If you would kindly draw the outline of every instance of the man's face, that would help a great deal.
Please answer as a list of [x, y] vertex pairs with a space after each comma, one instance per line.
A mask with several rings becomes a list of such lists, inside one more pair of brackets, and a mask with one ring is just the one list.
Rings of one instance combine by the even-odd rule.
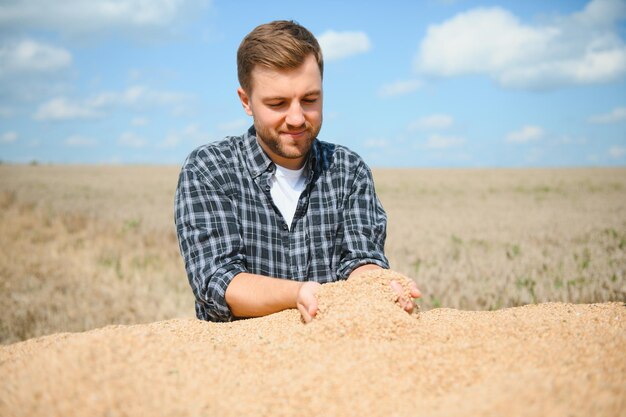
[[320, 131], [322, 122], [322, 78], [315, 58], [311, 53], [301, 66], [292, 70], [274, 70], [256, 66], [252, 72], [252, 90], [249, 95], [239, 87], [238, 92], [239, 96], [246, 112], [254, 118], [254, 123], [260, 145], [275, 163], [290, 169], [298, 169], [302, 166], [314, 140]]

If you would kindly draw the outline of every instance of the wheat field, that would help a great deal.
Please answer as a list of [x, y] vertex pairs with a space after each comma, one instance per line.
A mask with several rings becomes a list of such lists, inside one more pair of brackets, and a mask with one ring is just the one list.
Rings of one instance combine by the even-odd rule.
[[[393, 269], [413, 278], [425, 295], [418, 303], [423, 311], [442, 306], [470, 310], [490, 310], [549, 301], [584, 303], [626, 300], [626, 168], [595, 169], [477, 169], [459, 170], [415, 169], [374, 169], [377, 191], [389, 217], [386, 251]], [[179, 168], [171, 166], [61, 166], [0, 164], [0, 236], [2, 249], [0, 261], [0, 343], [7, 344], [46, 334], [87, 330], [111, 324], [130, 324], [193, 316], [193, 299], [178, 250], [173, 223], [173, 199]]]

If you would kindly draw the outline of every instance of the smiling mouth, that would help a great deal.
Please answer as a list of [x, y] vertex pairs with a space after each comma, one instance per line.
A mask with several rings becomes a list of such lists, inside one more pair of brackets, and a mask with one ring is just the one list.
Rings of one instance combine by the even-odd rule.
[[300, 136], [306, 133], [306, 130], [302, 130], [301, 131], [291, 132], [287, 131], [282, 133], [291, 136]]

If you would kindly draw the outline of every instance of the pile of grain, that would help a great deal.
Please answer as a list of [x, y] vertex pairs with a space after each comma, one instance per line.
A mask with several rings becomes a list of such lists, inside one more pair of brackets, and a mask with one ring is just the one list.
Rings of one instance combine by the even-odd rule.
[[626, 361], [623, 348], [626, 341], [626, 308], [620, 303], [584, 305], [544, 304], [487, 312], [474, 312], [440, 309], [409, 315], [393, 302], [395, 298], [388, 286], [389, 279], [404, 279], [391, 272], [373, 272], [350, 281], [323, 285], [319, 295], [320, 309], [317, 319], [305, 326], [294, 309], [263, 318], [220, 324], [183, 319], [131, 326], [111, 326], [83, 333], [58, 334], [0, 347], [0, 415], [5, 416], [269, 416], [316, 415], [331, 416], [446, 416], [487, 415], [614, 416], [626, 414]]

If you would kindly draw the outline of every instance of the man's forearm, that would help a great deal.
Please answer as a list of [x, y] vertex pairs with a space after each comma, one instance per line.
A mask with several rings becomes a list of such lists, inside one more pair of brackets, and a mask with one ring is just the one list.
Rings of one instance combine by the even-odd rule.
[[[291, 308], [296, 308], [299, 292], [303, 284], [302, 282], [276, 278], [247, 273], [239, 273], [232, 280], [226, 290], [225, 299], [231, 311], [235, 317], [258, 317], [267, 315]], [[360, 273], [372, 270], [383, 269], [379, 266], [374, 264], [367, 264], [357, 268], [348, 276], [351, 278]]]
[[348, 279], [349, 279], [360, 273], [366, 272], [367, 271], [383, 269], [381, 267], [375, 264], [367, 264], [356, 268], [352, 272], [348, 277]]
[[239, 317], [256, 317], [263, 316], [291, 308], [296, 308], [296, 304], [299, 290], [303, 283], [285, 279], [281, 279], [246, 273], [240, 273], [234, 277], [226, 290], [225, 297], [226, 301], [234, 316]]

